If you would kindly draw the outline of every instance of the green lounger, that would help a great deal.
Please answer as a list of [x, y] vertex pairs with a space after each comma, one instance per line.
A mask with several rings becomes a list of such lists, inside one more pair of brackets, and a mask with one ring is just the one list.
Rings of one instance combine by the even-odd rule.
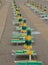
[[42, 62], [41, 61], [38, 61], [34, 62], [27, 62], [27, 65], [42, 65]]
[[[13, 43], [25, 43], [25, 40], [21, 40], [17, 39], [19, 40], [15, 39], [11, 39], [10, 42]], [[31, 41], [34, 42], [34, 40]]]
[[40, 13], [40, 10], [38, 9], [34, 6], [30, 4], [29, 4], [31, 9], [35, 11], [33, 12]]
[[[12, 43], [24, 43], [25, 41], [25, 36], [22, 36], [22, 34], [18, 34], [14, 33], [13, 35], [12, 33], [12, 39], [9, 41]], [[32, 42], [34, 42], [34, 38], [32, 36]]]
[[[28, 52], [30, 51], [28, 50], [15, 50], [17, 51], [13, 50], [12, 53], [13, 56], [14, 54], [16, 59], [18, 56], [29, 56]], [[33, 56], [35, 58], [37, 55], [36, 51], [32, 50], [31, 56]], [[19, 62], [15, 60], [14, 62], [17, 63], [15, 62]]]
[[15, 39], [11, 39], [10, 42], [13, 43], [25, 43], [25, 40], [21, 40], [17, 39], [19, 40]]
[[40, 17], [45, 18], [43, 17], [48, 17], [48, 14], [44, 13], [45, 14], [41, 14]]
[[25, 39], [25, 36], [21, 36], [20, 34], [20, 36], [15, 34], [13, 35], [12, 36], [13, 40], [15, 38], [20, 38], [23, 39], [21, 38]]
[[45, 13], [41, 11], [34, 6], [33, 5], [29, 7], [33, 10], [35, 10], [33, 11], [39, 14], [43, 14]]
[[42, 65], [44, 64], [40, 61], [21, 61], [16, 64], [20, 65]]
[[22, 33], [14, 32], [12, 34], [12, 38], [25, 38], [25, 36], [22, 36]]
[[[29, 55], [27, 54], [28, 50], [16, 50], [15, 53], [17, 55]], [[32, 51], [32, 55], [35, 56], [33, 55], [37, 55], [36, 51]]]
[[[16, 30], [22, 30], [22, 27], [16, 27]], [[34, 29], [27, 26], [27, 29], [25, 30], [31, 29], [29, 30], [33, 30]]]

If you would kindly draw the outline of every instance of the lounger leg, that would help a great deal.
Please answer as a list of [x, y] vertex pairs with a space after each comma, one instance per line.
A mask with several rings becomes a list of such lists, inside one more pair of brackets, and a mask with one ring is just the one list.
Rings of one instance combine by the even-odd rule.
[[18, 47], [18, 42], [17, 45]]
[[14, 55], [14, 63], [16, 63], [16, 55]]
[[31, 60], [31, 55], [29, 55], [29, 60]]

